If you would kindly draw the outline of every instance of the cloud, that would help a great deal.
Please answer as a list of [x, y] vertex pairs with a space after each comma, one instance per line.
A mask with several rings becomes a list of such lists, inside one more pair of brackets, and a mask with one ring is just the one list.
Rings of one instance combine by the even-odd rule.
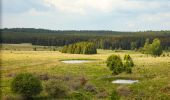
[[132, 10], [130, 11], [136, 10], [134, 11], [141, 10], [147, 10], [152, 9], [150, 10], [160, 9], [162, 7], [169, 7], [170, 9], [170, 1], [163, 1], [161, 2], [157, 0], [152, 0], [148, 1], [142, 0], [43, 0], [45, 4], [49, 6], [47, 7], [53, 7], [57, 10], [64, 12], [84, 14], [86, 14], [92, 11], [104, 12], [105, 13], [116, 12], [123, 11], [127, 11]]
[[141, 19], [143, 21], [150, 22], [151, 23], [160, 22], [164, 21], [162, 22], [169, 21], [170, 21], [170, 12], [166, 12], [168, 13], [164, 13], [150, 14], [146, 14], [139, 17], [138, 19]]
[[34, 8], [29, 9], [27, 12], [22, 13], [23, 15], [36, 16], [43, 16], [49, 14], [48, 12], [43, 12], [39, 11]]
[[129, 28], [129, 29], [134, 30], [134, 29], [139, 30], [158, 30], [160, 29], [165, 30], [169, 29], [170, 23], [170, 12], [160, 12], [162, 13], [151, 14], [147, 14], [139, 15], [135, 18], [129, 21], [126, 22], [128, 23], [126, 23]]
[[2, 0], [2, 27], [34, 27], [38, 28], [59, 29], [80, 30], [80, 29], [84, 30], [85, 29], [89, 30], [90, 29], [103, 30], [132, 31], [136, 30], [165, 29], [170, 29], [170, 0]]
[[1, 4], [2, 2], [2, 13], [24, 13], [30, 10], [31, 9], [36, 9], [38, 11], [47, 11], [48, 9], [49, 8], [45, 6], [44, 2], [41, 2], [44, 0], [2, 0]]
[[58, 10], [71, 13], [75, 13], [84, 14], [88, 12], [88, 10], [99, 10], [105, 12], [107, 12], [111, 10], [111, 5], [110, 5], [112, 2], [112, 0], [100, 0], [100, 2], [97, 1], [99, 0], [68, 0], [70, 1], [66, 0], [44, 0], [44, 1], [49, 7], [53, 7], [57, 9]]

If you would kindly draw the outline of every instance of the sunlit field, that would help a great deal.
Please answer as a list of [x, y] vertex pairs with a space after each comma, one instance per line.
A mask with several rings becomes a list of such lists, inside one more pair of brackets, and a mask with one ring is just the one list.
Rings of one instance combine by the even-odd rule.
[[[8, 96], [18, 96], [10, 91], [10, 83], [14, 76], [19, 73], [28, 72], [32, 73], [37, 76], [46, 74], [51, 77], [72, 77], [70, 78], [79, 77], [86, 77], [88, 81], [96, 86], [97, 90], [101, 89], [105, 89], [108, 94], [110, 94], [113, 89], [118, 90], [122, 100], [166, 100], [170, 99], [170, 52], [164, 52], [166, 56], [157, 57], [153, 57], [149, 55], [142, 54], [136, 51], [116, 50], [115, 51], [111, 50], [98, 50], [98, 54], [89, 55], [77, 54], [67, 54], [61, 53], [56, 49], [59, 47], [53, 47], [34, 46], [27, 44], [21, 44], [26, 47], [19, 47], [22, 45], [11, 45], [3, 45], [1, 52], [1, 59], [2, 87], [2, 91], [3, 97]], [[123, 73], [118, 75], [112, 75], [112, 73], [106, 65], [106, 58], [112, 54], [120, 55], [122, 59], [125, 54], [129, 54], [132, 58], [134, 62], [135, 66], [133, 68], [132, 74]], [[139, 80], [139, 83], [128, 85], [119, 85], [111, 83], [115, 79], [135, 79]], [[90, 62], [79, 64], [66, 64], [61, 62], [61, 60], [67, 60], [70, 59], [76, 59], [93, 60]], [[81, 90], [76, 90], [85, 94], [90, 98], [96, 100], [98, 99], [97, 94], [88, 92]], [[47, 97], [47, 93], [44, 90], [38, 97], [44, 98]], [[109, 99], [109, 95], [107, 97], [102, 99]], [[36, 47], [36, 51], [33, 49]]]

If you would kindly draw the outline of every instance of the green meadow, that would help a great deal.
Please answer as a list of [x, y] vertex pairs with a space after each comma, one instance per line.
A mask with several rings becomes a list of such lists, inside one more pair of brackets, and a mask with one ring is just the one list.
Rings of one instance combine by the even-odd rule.
[[[79, 81], [79, 78], [84, 77], [87, 81], [87, 83], [93, 84], [96, 88], [97, 93], [88, 92], [82, 89], [79, 89], [75, 91], [86, 95], [91, 100], [109, 100], [112, 90], [116, 90], [120, 96], [122, 100], [170, 100], [170, 52], [164, 52], [164, 56], [157, 57], [153, 57], [149, 55], [146, 55], [136, 51], [126, 50], [104, 50], [98, 49], [96, 54], [89, 55], [77, 54], [68, 54], [62, 53], [58, 51], [59, 47], [37, 46], [33, 46], [29, 44], [3, 44], [1, 50], [1, 76], [2, 76], [1, 80], [2, 94], [3, 98], [7, 98], [8, 96], [17, 97], [18, 95], [13, 93], [10, 89], [10, 84], [13, 77], [19, 73], [23, 73], [28, 72], [33, 74], [37, 76], [48, 75], [49, 78], [54, 78], [54, 77], [58, 78], [62, 77], [63, 78], [68, 78], [71, 80], [65, 80], [71, 84], [72, 80]], [[118, 75], [112, 75], [112, 73], [106, 65], [106, 59], [113, 54], [119, 55], [123, 59], [124, 54], [129, 54], [132, 58], [134, 62], [135, 66], [133, 67], [132, 74], [122, 73]], [[113, 84], [112, 81], [118, 79], [133, 79], [140, 81], [138, 83], [130, 84]], [[74, 60], [72, 59], [78, 60], [76, 59], [83, 60], [92, 60], [89, 62], [78, 64], [67, 64], [60, 61], [65, 60]], [[37, 99], [44, 99], [42, 98], [48, 99], [48, 94], [43, 90], [40, 95], [38, 95]], [[99, 98], [98, 95], [103, 95], [99, 92], [102, 88], [107, 94], [104, 98]], [[42, 80], [43, 85], [47, 81]], [[68, 99], [67, 97], [62, 99]]]

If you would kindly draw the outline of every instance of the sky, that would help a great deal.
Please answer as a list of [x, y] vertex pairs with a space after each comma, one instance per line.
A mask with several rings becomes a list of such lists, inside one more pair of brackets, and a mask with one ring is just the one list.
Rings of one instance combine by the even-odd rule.
[[170, 30], [170, 0], [1, 0], [1, 28], [40, 28], [56, 30], [103, 30], [124, 31], [135, 31], [158, 30]]

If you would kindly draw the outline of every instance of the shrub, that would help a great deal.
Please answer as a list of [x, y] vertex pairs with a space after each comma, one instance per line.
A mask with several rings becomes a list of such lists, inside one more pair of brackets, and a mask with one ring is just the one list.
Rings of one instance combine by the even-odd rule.
[[88, 80], [84, 77], [81, 77], [80, 79], [80, 83], [83, 87], [87, 82]]
[[22, 74], [18, 74], [13, 80], [11, 84], [11, 90], [16, 93], [20, 94], [25, 97], [28, 98], [26, 97], [31, 97], [40, 93], [42, 89], [42, 85], [40, 80], [36, 77], [29, 73], [20, 73]]
[[45, 87], [45, 91], [52, 97], [57, 97], [58, 98], [67, 96], [68, 87], [67, 87], [63, 81], [59, 80], [50, 80], [46, 82]]
[[160, 56], [162, 53], [161, 41], [160, 40], [156, 38], [157, 39], [154, 39], [152, 44], [151, 45], [150, 50], [151, 48], [151, 54], [155, 56]]
[[73, 76], [69, 75], [71, 76], [67, 75], [65, 76], [63, 76], [62, 79], [64, 81], [69, 81], [73, 79]]
[[143, 47], [141, 51], [142, 51], [142, 53], [146, 54], [150, 54], [150, 46], [149, 41], [151, 41], [147, 38], [145, 41], [144, 47]]
[[102, 98], [100, 99], [104, 98], [107, 98], [108, 96], [108, 92], [104, 89], [100, 89], [97, 95], [97, 98]]
[[167, 54], [162, 54], [161, 57], [165, 57], [166, 55]]
[[131, 42], [131, 50], [135, 50], [137, 47], [137, 42]]
[[1, 98], [0, 99], [3, 100], [24, 100], [26, 99], [22, 97], [17, 95], [5, 95]]
[[90, 98], [86, 95], [82, 93], [78, 92], [73, 92], [70, 97], [71, 100], [89, 100]]
[[124, 58], [124, 63], [122, 63], [122, 61], [120, 57], [121, 56], [114, 55], [112, 55], [107, 58], [107, 62], [106, 62], [108, 67], [109, 67], [112, 72], [113, 70], [113, 74], [117, 75], [118, 74], [123, 72], [132, 73], [132, 68], [134, 65], [132, 58], [128, 55], [125, 55]]
[[14, 73], [10, 73], [9, 72], [8, 77], [15, 77], [17, 75]]
[[34, 46], [33, 51], [37, 51], [37, 48], [35, 47]]
[[70, 89], [75, 90], [77, 90], [81, 88], [82, 86], [80, 82], [78, 81], [70, 81], [69, 84]]
[[149, 44], [149, 39], [147, 39], [143, 48], [143, 52], [146, 54], [150, 54], [154, 56], [160, 56], [161, 55], [163, 51], [162, 52], [161, 41], [157, 38], [153, 40], [152, 44]]
[[120, 100], [120, 96], [118, 94], [114, 89], [111, 94], [111, 100]]
[[97, 87], [92, 84], [89, 84], [89, 83], [85, 85], [84, 88], [86, 91], [96, 93], [97, 92], [96, 88]]
[[107, 65], [110, 69], [111, 70], [113, 71], [113, 74], [118, 74], [122, 72], [123, 70], [123, 64], [121, 60], [120, 56], [116, 55], [112, 55], [108, 57], [107, 60]]
[[170, 96], [165, 94], [161, 94], [159, 95], [158, 95], [157, 99], [160, 100], [170, 100]]
[[124, 58], [124, 70], [128, 73], [132, 73], [132, 68], [134, 65], [132, 58], [128, 55], [125, 55]]
[[43, 81], [49, 80], [49, 77], [47, 73], [39, 75], [40, 80], [45, 80]]
[[64, 46], [62, 49], [62, 50], [59, 51], [63, 53], [80, 54], [96, 54], [97, 53], [97, 49], [94, 43], [90, 42], [81, 42], [77, 43]]
[[132, 91], [127, 87], [125, 86], [120, 86], [116, 89], [118, 90], [116, 90], [119, 95], [129, 97], [130, 96]]

